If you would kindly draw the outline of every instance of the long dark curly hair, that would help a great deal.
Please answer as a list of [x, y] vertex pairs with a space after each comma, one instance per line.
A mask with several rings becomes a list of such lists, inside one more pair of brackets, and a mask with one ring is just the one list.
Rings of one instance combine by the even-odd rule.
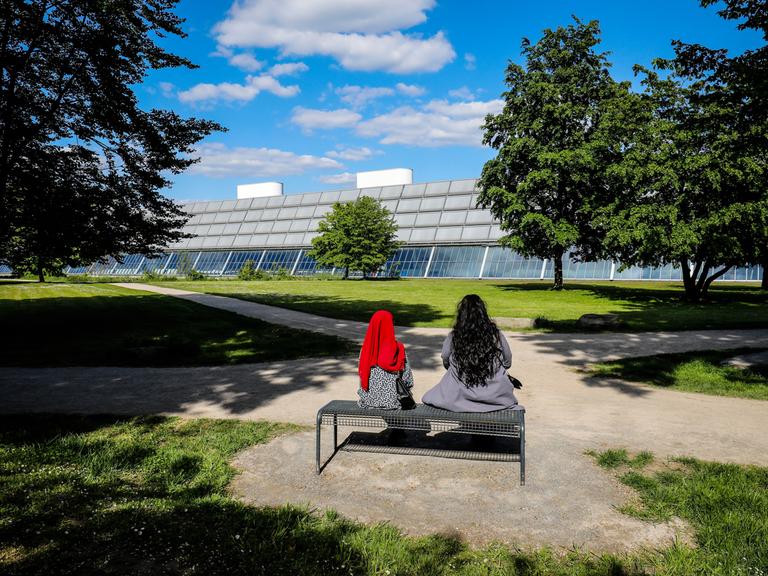
[[455, 325], [453, 329], [453, 357], [459, 377], [468, 387], [485, 386], [497, 369], [502, 357], [502, 351], [497, 327], [488, 315], [485, 304], [477, 294], [471, 294], [464, 297], [458, 305]]

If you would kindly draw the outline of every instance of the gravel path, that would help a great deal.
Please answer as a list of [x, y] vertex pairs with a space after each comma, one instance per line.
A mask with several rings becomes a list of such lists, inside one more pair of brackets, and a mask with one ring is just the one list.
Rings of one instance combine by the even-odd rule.
[[[313, 472], [313, 435], [304, 433], [283, 437], [265, 446], [258, 446], [241, 453], [236, 463], [242, 471], [232, 488], [241, 498], [258, 504], [305, 503], [318, 508], [330, 507], [361, 521], [390, 521], [410, 533], [456, 532], [475, 544], [498, 539], [520, 545], [585, 546], [591, 550], [616, 550], [662, 545], [686, 532], [679, 524], [655, 524], [636, 521], [614, 510], [629, 497], [627, 490], [597, 468], [583, 451], [625, 447], [633, 451], [651, 450], [659, 457], [686, 455], [713, 460], [768, 465], [768, 402], [671, 391], [621, 381], [589, 378], [579, 370], [589, 362], [658, 353], [768, 345], [768, 330], [584, 334], [507, 333], [513, 352], [512, 373], [526, 384], [518, 396], [527, 409], [528, 483], [522, 488], [516, 484], [517, 465], [392, 455], [339, 453], [319, 478]], [[354, 399], [357, 386], [355, 357], [220, 367], [0, 369], [0, 412], [162, 413], [199, 417], [264, 419], [312, 425], [318, 408], [331, 399]], [[148, 289], [276, 323], [360, 340], [366, 326], [222, 297], [127, 283], [126, 288]], [[398, 328], [414, 368], [416, 397], [420, 397], [442, 374], [439, 351], [447, 329]], [[371, 503], [371, 486], [379, 496]]]

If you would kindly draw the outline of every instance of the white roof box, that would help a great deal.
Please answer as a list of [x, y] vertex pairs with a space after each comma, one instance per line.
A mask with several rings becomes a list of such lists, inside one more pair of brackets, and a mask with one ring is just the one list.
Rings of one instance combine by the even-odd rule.
[[412, 184], [413, 180], [413, 170], [405, 168], [392, 169], [372, 171], [360, 172], [356, 173], [356, 188], [366, 188], [396, 185]]
[[237, 199], [279, 196], [283, 194], [283, 184], [279, 182], [264, 182], [262, 183], [258, 183], [239, 185], [237, 187]]

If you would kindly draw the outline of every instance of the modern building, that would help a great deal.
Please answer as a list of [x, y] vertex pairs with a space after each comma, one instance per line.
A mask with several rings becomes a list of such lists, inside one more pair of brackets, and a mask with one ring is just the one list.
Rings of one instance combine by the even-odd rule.
[[[477, 208], [478, 192], [475, 179], [411, 183], [410, 171], [400, 170], [362, 173], [357, 176], [360, 188], [314, 193], [284, 194], [279, 182], [238, 187], [238, 199], [183, 203], [183, 209], [191, 216], [183, 231], [193, 236], [168, 247], [168, 252], [159, 258], [150, 259], [136, 254], [127, 255], [122, 262], [110, 261], [67, 271], [73, 273], [117, 275], [138, 275], [149, 271], [165, 275], [177, 274], [182, 269], [193, 269], [211, 276], [235, 276], [247, 260], [253, 261], [259, 270], [272, 271], [283, 269], [292, 276], [342, 272], [320, 268], [307, 254], [319, 223], [336, 202], [349, 202], [363, 196], [374, 197], [393, 213], [399, 227], [398, 236], [404, 244], [385, 265], [382, 274], [406, 277], [446, 278], [532, 279], [553, 278], [552, 260], [525, 258], [497, 244], [503, 233], [488, 210]], [[564, 277], [569, 279], [626, 280], [681, 280], [681, 271], [671, 266], [656, 268], [631, 267], [620, 272], [620, 264], [609, 261], [574, 263], [564, 257]], [[759, 281], [763, 274], [759, 266], [729, 270], [722, 280]]]

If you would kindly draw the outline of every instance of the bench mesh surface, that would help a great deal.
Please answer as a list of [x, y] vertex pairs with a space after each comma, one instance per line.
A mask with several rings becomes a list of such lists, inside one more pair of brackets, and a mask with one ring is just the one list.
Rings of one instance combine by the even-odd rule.
[[523, 417], [524, 409], [514, 410], [504, 410], [484, 413], [470, 412], [452, 412], [420, 404], [411, 410], [385, 410], [361, 408], [355, 401], [343, 401], [338, 400], [330, 402], [318, 411], [322, 424], [369, 428], [396, 428], [412, 430], [442, 431], [446, 432], [467, 433], [513, 437], [519, 437]]

